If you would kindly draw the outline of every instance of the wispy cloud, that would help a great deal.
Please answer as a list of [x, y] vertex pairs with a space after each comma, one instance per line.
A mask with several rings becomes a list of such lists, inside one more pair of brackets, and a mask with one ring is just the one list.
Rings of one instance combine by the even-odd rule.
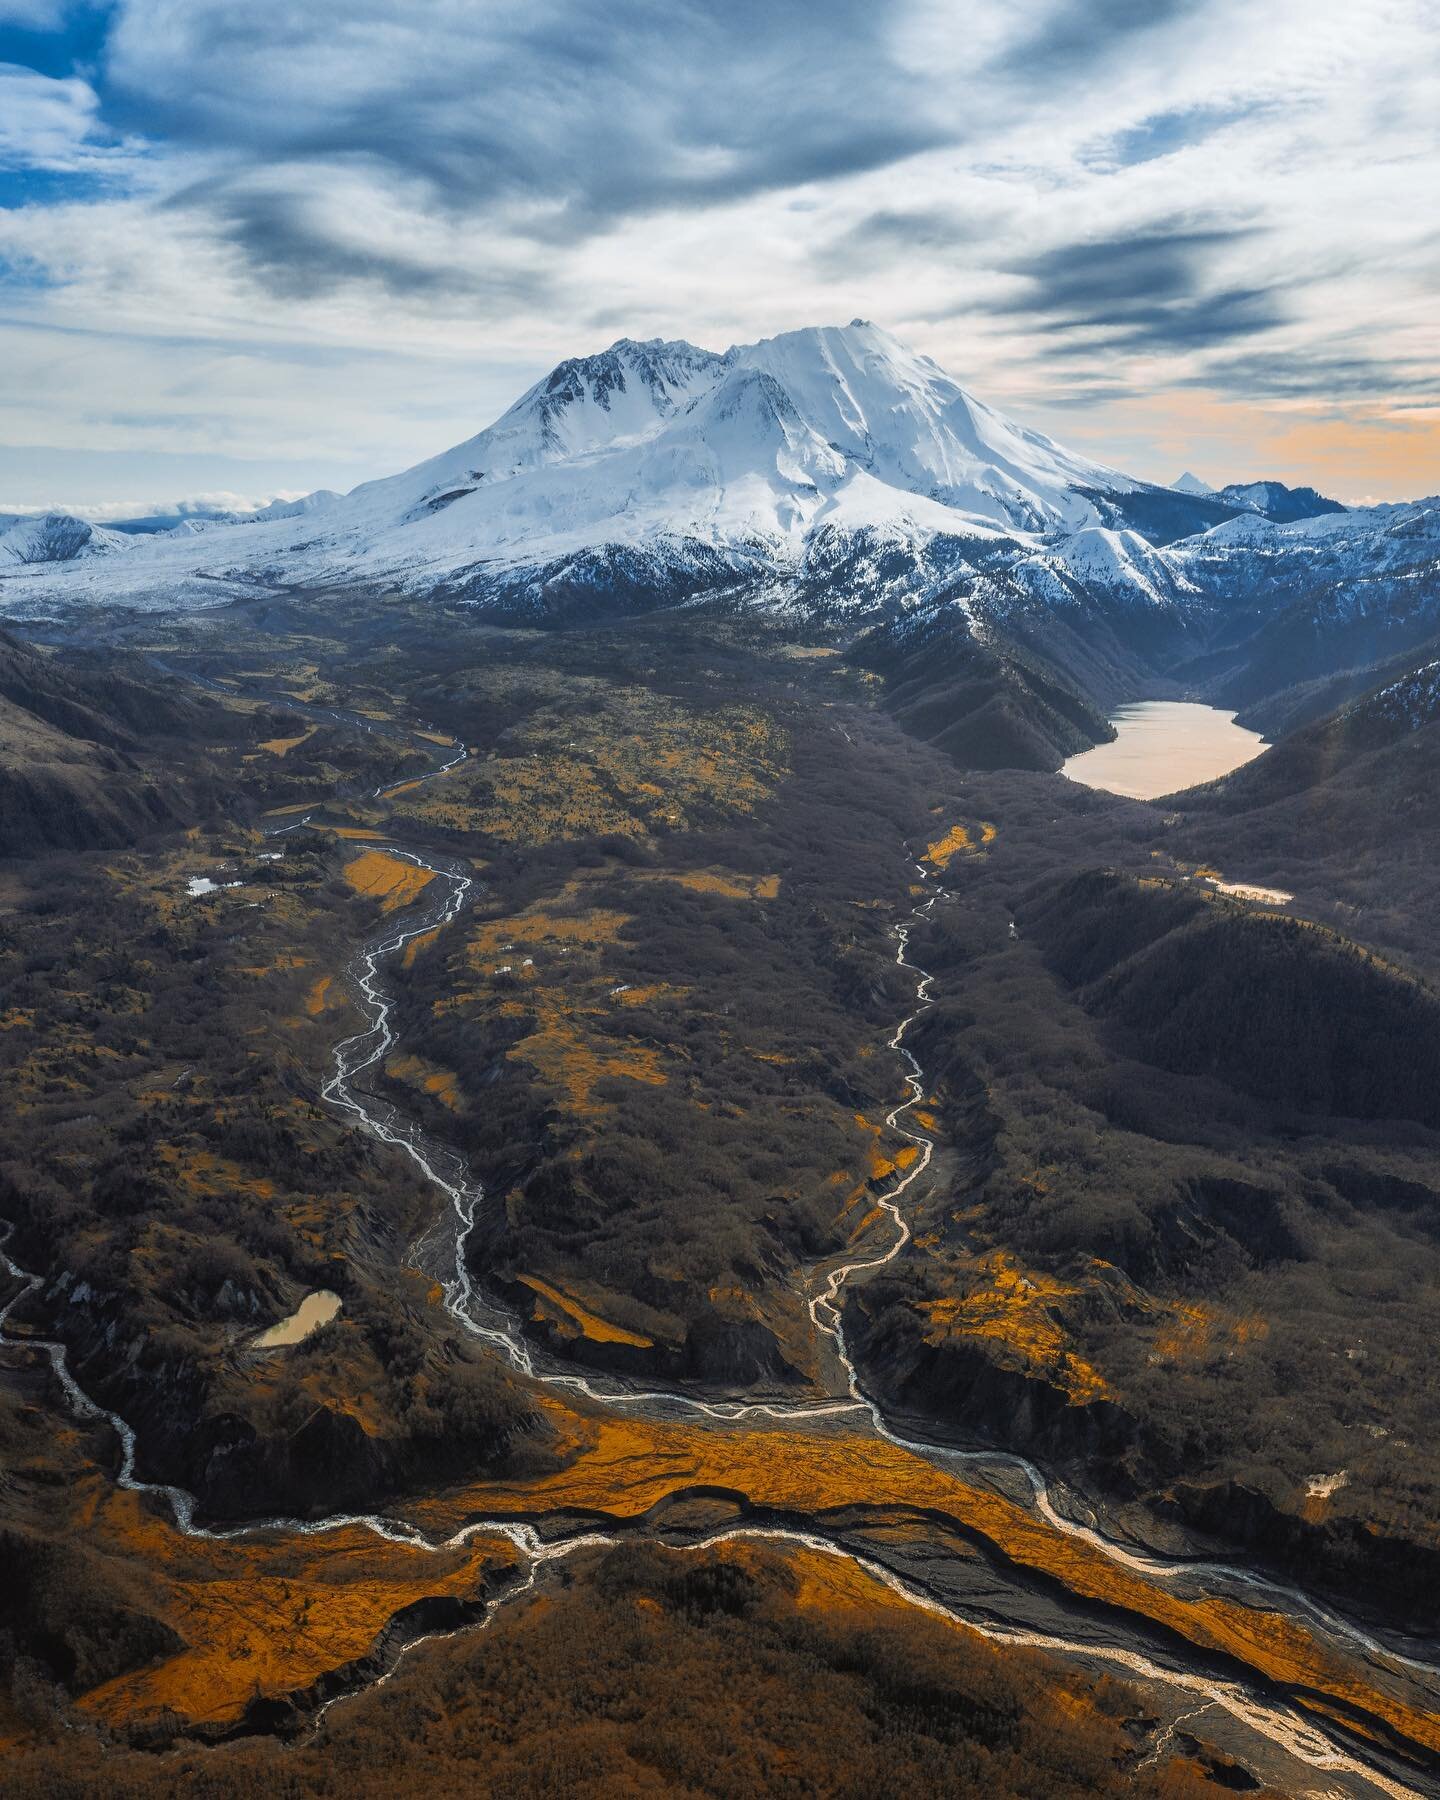
[[[1040, 0], [1036, 6], [945, 0], [534, 0], [524, 9], [474, 0], [250, 0], [111, 0], [107, 6], [0, 0], [0, 41], [23, 46], [0, 72], [0, 274], [15, 325], [0, 327], [6, 369], [28, 358], [0, 401], [10, 442], [183, 448], [218, 430], [249, 456], [282, 441], [378, 471], [475, 430], [518, 383], [555, 358], [627, 331], [726, 342], [860, 312], [892, 324], [985, 395], [1143, 472], [1166, 476], [1170, 452], [1132, 396], [1172, 396], [1177, 419], [1200, 393], [1233, 410], [1237, 459], [1254, 440], [1253, 402], [1280, 416], [1383, 421], [1434, 389], [1440, 350], [1433, 297], [1440, 258], [1426, 200], [1440, 185], [1440, 87], [1432, 0]], [[342, 372], [374, 371], [368, 393]]]

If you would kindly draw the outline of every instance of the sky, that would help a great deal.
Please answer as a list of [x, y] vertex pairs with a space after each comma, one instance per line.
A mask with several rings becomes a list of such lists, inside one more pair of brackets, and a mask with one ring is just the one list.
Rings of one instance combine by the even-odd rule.
[[475, 433], [555, 362], [625, 337], [681, 337], [717, 349], [799, 326], [871, 318], [929, 354], [983, 400], [1146, 479], [1284, 479], [1355, 501], [1440, 492], [1440, 0], [536, 0], [0, 0], [0, 511], [62, 505], [112, 517], [186, 501], [241, 505], [388, 474]]

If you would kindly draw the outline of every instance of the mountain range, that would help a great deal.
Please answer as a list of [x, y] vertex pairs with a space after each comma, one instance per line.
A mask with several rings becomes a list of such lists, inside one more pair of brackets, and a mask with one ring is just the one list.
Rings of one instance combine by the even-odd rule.
[[1440, 502], [1346, 508], [1310, 489], [1257, 480], [1213, 490], [1189, 474], [1169, 488], [1137, 479], [1009, 420], [882, 328], [858, 319], [846, 327], [802, 329], [717, 353], [680, 341], [622, 339], [598, 355], [564, 360], [479, 435], [395, 476], [242, 515], [188, 519], [171, 530], [129, 534], [61, 515], [13, 520], [0, 534], [0, 612], [19, 620], [54, 617], [93, 603], [144, 609], [208, 606], [267, 590], [353, 590], [444, 599], [504, 619], [647, 610], [702, 598], [877, 634], [877, 657], [902, 656], [917, 642], [948, 645], [948, 666], [1025, 688], [1031, 714], [1036, 680], [1082, 706], [1083, 723], [1023, 753], [1049, 763], [1106, 730], [1097, 708], [1160, 677], [1240, 707], [1302, 704], [1307, 685], [1423, 645], [1439, 628]]

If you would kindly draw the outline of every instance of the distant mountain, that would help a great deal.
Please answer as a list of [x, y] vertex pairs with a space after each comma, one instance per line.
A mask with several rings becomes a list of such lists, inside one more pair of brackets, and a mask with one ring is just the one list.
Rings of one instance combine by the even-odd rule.
[[1166, 556], [1206, 598], [1208, 643], [1202, 663], [1176, 671], [1181, 680], [1200, 680], [1217, 701], [1251, 711], [1273, 736], [1298, 709], [1310, 716], [1309, 689], [1348, 671], [1383, 665], [1428, 642], [1440, 629], [1440, 499], [1328, 512], [1280, 524], [1258, 513], [1239, 514], [1210, 531], [1171, 546]]
[[11, 567], [26, 567], [93, 557], [123, 548], [126, 540], [120, 534], [69, 514], [49, 513], [33, 517], [7, 515], [8, 525], [0, 534], [0, 573]]
[[111, 530], [129, 535], [147, 535], [174, 532], [189, 536], [216, 526], [266, 522], [279, 519], [302, 517], [330, 506], [343, 497], [334, 491], [321, 489], [295, 500], [276, 500], [254, 510], [191, 508], [186, 510], [142, 515], [112, 522]]
[[1271, 480], [1227, 485], [1218, 492], [1218, 499], [1240, 510], [1258, 513], [1275, 522], [1282, 523], [1347, 511], [1343, 505], [1320, 494], [1311, 487], [1291, 488], [1280, 482]]
[[1437, 974], [1433, 950], [1434, 845], [1440, 840], [1440, 641], [1430, 642], [1425, 657], [1328, 715], [1296, 728], [1251, 763], [1179, 798], [1185, 819], [1172, 838], [1174, 852], [1308, 896], [1335, 895], [1334, 923], [1348, 930], [1363, 916], [1366, 939], [1425, 962]]
[[1191, 472], [1187, 470], [1171, 485], [1175, 491], [1193, 495], [1210, 495], [1216, 492], [1213, 486]]

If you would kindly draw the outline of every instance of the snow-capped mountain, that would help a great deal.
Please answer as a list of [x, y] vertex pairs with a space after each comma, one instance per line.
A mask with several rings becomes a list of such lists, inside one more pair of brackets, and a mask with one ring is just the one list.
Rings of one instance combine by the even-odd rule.
[[1217, 692], [1226, 704], [1245, 707], [1258, 697], [1329, 676], [1335, 670], [1381, 665], [1440, 634], [1440, 498], [1343, 510], [1281, 523], [1256, 513], [1239, 514], [1204, 533], [1170, 546], [1165, 555], [1206, 598], [1232, 669]]
[[[898, 556], [919, 566], [938, 539], [987, 548], [1007, 542], [1020, 557], [1102, 523], [1091, 496], [1124, 497], [1145, 485], [1009, 421], [885, 331], [859, 320], [846, 327], [796, 331], [719, 354], [681, 342], [622, 340], [598, 356], [564, 361], [479, 435], [397, 476], [366, 484], [326, 506], [246, 521], [245, 535], [213, 525], [130, 544], [102, 570], [37, 577], [26, 593], [5, 592], [6, 608], [32, 610], [74, 599], [123, 599], [132, 604], [212, 603], [226, 595], [225, 584], [365, 582], [539, 605], [555, 585], [613, 591], [619, 583], [657, 593], [741, 581], [806, 582], [844, 564], [854, 584], [848, 602], [861, 609], [875, 597], [854, 553], [871, 569]], [[1136, 599], [1152, 604], [1154, 583]]]
[[127, 541], [123, 535], [69, 514], [49, 513], [32, 517], [5, 515], [5, 530], [0, 531], [0, 574], [8, 569], [59, 563], [71, 563], [78, 559], [96, 557], [124, 548]]
[[1216, 492], [1214, 487], [1187, 469], [1171, 486], [1175, 491], [1193, 495], [1210, 495]]
[[1278, 481], [1266, 480], [1246, 483], [1232, 483], [1217, 492], [1216, 498], [1237, 510], [1259, 513], [1278, 524], [1347, 511], [1344, 506], [1322, 495], [1310, 487], [1291, 488]]
[[563, 361], [478, 435], [398, 475], [367, 483], [342, 498], [322, 493], [223, 522], [208, 519], [145, 537], [25, 520], [0, 540], [0, 610], [17, 617], [50, 615], [71, 605], [115, 602], [146, 609], [213, 605], [258, 588], [339, 588], [443, 596], [502, 614], [664, 605], [708, 593], [805, 617], [869, 619], [942, 604], [977, 635], [1019, 634], [1043, 656], [1046, 634], [1073, 647], [1088, 631], [1116, 659], [1228, 628], [1253, 633], [1319, 583], [1333, 590], [1416, 561], [1398, 540], [1419, 527], [1404, 509], [1346, 512], [1313, 492], [1259, 482], [1206, 494], [1143, 483], [1007, 419], [883, 329], [858, 319], [847, 326], [798, 330], [718, 353], [680, 341], [622, 339], [600, 354]]
[[294, 500], [276, 500], [252, 511], [231, 511], [199, 512], [186, 516], [173, 525], [155, 533], [159, 537], [191, 537], [237, 525], [247, 525], [302, 518], [325, 510], [339, 502], [344, 497], [333, 490], [321, 489]]

